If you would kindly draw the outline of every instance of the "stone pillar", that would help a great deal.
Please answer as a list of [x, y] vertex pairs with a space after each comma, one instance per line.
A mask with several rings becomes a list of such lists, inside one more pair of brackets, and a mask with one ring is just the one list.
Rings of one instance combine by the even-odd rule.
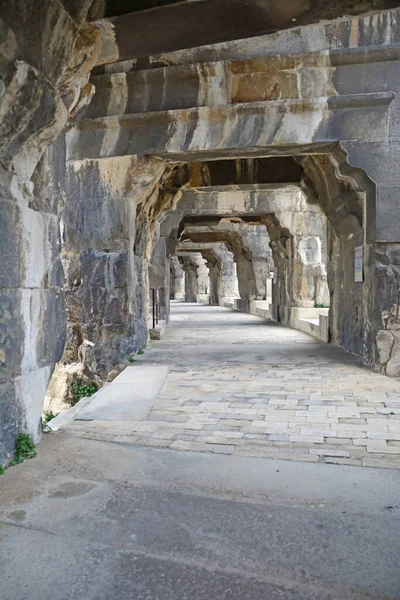
[[160, 290], [159, 296], [161, 304], [160, 313], [161, 320], [168, 320], [169, 310], [169, 261], [166, 254], [166, 242], [165, 238], [160, 238], [154, 246], [148, 269], [149, 275], [149, 287]]
[[200, 252], [198, 253], [194, 253], [192, 258], [193, 262], [197, 265], [197, 293], [203, 295], [208, 295], [210, 286], [209, 277], [209, 273], [207, 265], [205, 260]]
[[273, 286], [273, 297], [274, 309], [277, 319], [285, 323], [289, 322], [291, 307], [313, 308], [316, 304], [329, 308], [329, 291], [327, 282], [326, 259], [326, 218], [318, 207], [309, 205], [302, 194], [295, 206], [289, 211], [282, 212], [278, 211], [264, 218], [271, 240], [271, 245], [276, 273], [275, 282]]
[[234, 252], [234, 259], [236, 263], [237, 275], [240, 301], [237, 305], [238, 309], [244, 312], [248, 312], [250, 309], [250, 303], [257, 298], [257, 291], [256, 280], [251, 253], [243, 245]]
[[170, 259], [170, 284], [169, 288], [170, 300], [174, 300], [175, 296], [175, 271], [172, 264], [172, 259]]
[[270, 239], [265, 225], [250, 225], [245, 223], [238, 225], [238, 230], [242, 238], [243, 245], [248, 248], [251, 254], [252, 266], [255, 282], [255, 289], [254, 291], [255, 297], [250, 299], [262, 300], [266, 299], [266, 285], [267, 280], [270, 275], [271, 253], [269, 246]]
[[307, 236], [294, 236], [293, 271], [293, 301], [294, 305], [306, 307], [308, 306], [312, 307], [316, 304], [321, 305], [325, 307], [329, 307], [329, 289], [328, 289], [326, 268], [322, 261], [321, 241], [321, 237], [317, 235], [309, 235]]
[[185, 297], [184, 301], [189, 303], [193, 302], [197, 302], [198, 285], [197, 282], [197, 272], [198, 266], [194, 263], [190, 257], [181, 257], [182, 265], [184, 273], [185, 293]]
[[206, 264], [209, 270], [209, 280], [210, 284], [209, 297], [209, 304], [212, 305], [218, 306], [220, 302], [219, 292], [220, 288], [220, 284], [221, 272], [216, 265], [211, 264], [209, 261]]
[[183, 301], [185, 296], [185, 275], [181, 264], [177, 257], [173, 256], [171, 259], [171, 264], [173, 273], [174, 283], [173, 288], [174, 292], [173, 299], [179, 301]]
[[236, 269], [236, 264], [234, 261], [233, 254], [226, 248], [225, 244], [221, 244], [220, 250], [221, 262], [221, 273], [219, 297], [222, 304], [224, 298], [239, 298], [238, 281]]

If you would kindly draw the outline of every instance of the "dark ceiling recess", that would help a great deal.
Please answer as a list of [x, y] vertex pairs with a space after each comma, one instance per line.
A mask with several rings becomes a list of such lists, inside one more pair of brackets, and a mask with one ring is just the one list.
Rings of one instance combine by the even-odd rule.
[[266, 158], [225, 160], [208, 161], [201, 163], [189, 163], [190, 180], [192, 187], [244, 184], [251, 184], [255, 183], [262, 184], [296, 183], [300, 182], [302, 174], [302, 166], [291, 157], [270, 157]]
[[106, 7], [106, 17], [112, 17], [133, 12], [137, 12], [175, 3], [183, 1], [181, 0], [107, 0]]

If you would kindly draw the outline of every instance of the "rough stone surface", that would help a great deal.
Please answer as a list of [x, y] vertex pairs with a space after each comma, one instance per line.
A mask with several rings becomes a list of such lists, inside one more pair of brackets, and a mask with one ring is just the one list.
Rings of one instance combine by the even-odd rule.
[[393, 333], [390, 331], [385, 330], [381, 330], [377, 332], [376, 341], [381, 365], [386, 365], [390, 358], [395, 339]]
[[400, 332], [396, 331], [394, 334], [394, 342], [391, 353], [390, 358], [386, 366], [386, 374], [391, 377], [400, 377]]
[[[276, 5], [264, 34], [255, 38], [225, 41], [232, 36], [213, 37], [218, 19], [211, 29], [202, 27], [203, 47], [181, 48], [189, 28], [176, 40], [168, 27], [152, 37], [162, 45], [152, 50], [147, 30], [139, 41], [127, 25], [133, 19], [162, 17], [159, 10], [101, 21], [99, 27], [87, 21], [109, 13], [103, 1], [17, 0], [0, 8], [0, 249], [7, 258], [0, 266], [0, 383], [5, 389], [1, 407], [3, 435], [0, 463], [9, 458], [18, 431], [28, 431], [38, 442], [43, 399], [56, 362], [84, 362], [89, 377], [103, 382], [113, 377], [130, 354], [148, 343], [149, 283], [158, 267], [163, 271], [164, 311], [167, 320], [170, 277], [169, 259], [183, 232], [178, 219], [165, 236], [162, 230], [168, 212], [175, 212], [181, 200], [195, 198], [214, 189], [201, 208], [216, 199], [220, 219], [242, 218], [246, 227], [267, 227], [276, 275], [272, 291], [271, 313], [276, 321], [291, 323], [291, 308], [318, 303], [330, 304], [328, 340], [388, 374], [399, 376], [399, 348], [396, 340], [388, 357], [377, 345], [378, 331], [399, 332], [400, 245], [398, 221], [399, 84], [400, 9], [388, 2], [339, 3], [297, 7]], [[241, 308], [246, 309], [252, 299], [266, 296], [265, 254], [250, 256], [249, 245], [238, 233], [240, 222], [228, 223], [229, 239], [215, 237], [212, 243], [226, 243], [235, 255]], [[301, 193], [306, 209], [289, 211], [276, 205], [256, 216], [258, 186], [286, 186], [287, 193]], [[363, 246], [363, 282], [354, 281], [354, 251]], [[184, 3], [175, 9], [193, 14], [204, 9], [199, 3]], [[162, 266], [153, 252], [162, 237], [166, 238]], [[225, 295], [213, 274], [213, 302]], [[138, 60], [133, 44], [150, 44]], [[254, 186], [245, 191], [231, 187], [243, 185]], [[200, 226], [197, 215], [192, 214], [194, 228]], [[231, 186], [227, 195], [218, 187]], [[234, 204], [241, 201], [239, 216]]]
[[[100, 32], [96, 27], [83, 23], [79, 17], [75, 22], [60, 2], [48, 0], [39, 5], [18, 0], [2, 7], [0, 18], [0, 138], [0, 236], [4, 259], [0, 271], [0, 381], [2, 385], [1, 410], [0, 464], [6, 462], [14, 451], [16, 436], [26, 430], [36, 442], [40, 439], [40, 420], [46, 388], [56, 361], [61, 357], [65, 342], [65, 301], [63, 291], [63, 274], [59, 251], [60, 238], [58, 217], [62, 202], [57, 185], [56, 170], [52, 155], [47, 149], [66, 125], [68, 117], [76, 108], [100, 49]], [[86, 13], [83, 2], [81, 15]]]

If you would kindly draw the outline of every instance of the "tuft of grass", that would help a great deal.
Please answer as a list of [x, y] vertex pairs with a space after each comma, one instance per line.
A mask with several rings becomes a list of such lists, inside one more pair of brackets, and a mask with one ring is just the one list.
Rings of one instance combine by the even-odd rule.
[[[131, 354], [127, 359], [129, 363], [134, 363], [135, 361], [135, 354]], [[144, 346], [138, 350], [136, 354], [139, 355], [143, 355], [145, 351], [146, 346]]]
[[48, 433], [52, 431], [48, 425], [49, 420], [50, 421], [57, 416], [58, 416], [59, 413], [55, 414], [50, 411], [45, 411], [42, 417], [42, 432], [44, 433]]
[[89, 397], [97, 392], [97, 388], [95, 384], [91, 383], [92, 384], [81, 384], [77, 381], [74, 381], [71, 386], [72, 395], [74, 399], [74, 405], [82, 399], [82, 398]]
[[[36, 457], [37, 455], [36, 447], [31, 437], [28, 434], [22, 433], [17, 436], [16, 449], [14, 455], [8, 466], [11, 467], [22, 463], [26, 459], [30, 459]], [[7, 467], [0, 466], [0, 475], [4, 474]]]
[[315, 303], [314, 306], [316, 308], [330, 308], [322, 303]]
[[18, 435], [16, 448], [15, 457], [18, 463], [23, 461], [24, 459], [28, 459], [36, 457], [37, 455], [36, 447], [31, 437], [28, 434], [22, 433]]

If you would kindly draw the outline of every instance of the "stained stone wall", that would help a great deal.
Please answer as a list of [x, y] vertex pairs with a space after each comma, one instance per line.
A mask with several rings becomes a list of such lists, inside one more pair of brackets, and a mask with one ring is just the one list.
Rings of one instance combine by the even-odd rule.
[[100, 50], [100, 31], [95, 27], [84, 23], [90, 2], [81, 2], [78, 10], [67, 10], [62, 2], [51, 0], [36, 3], [18, 0], [1, 4], [0, 15], [0, 246], [2, 254], [0, 265], [0, 465], [8, 461], [15, 448], [15, 441], [19, 432], [27, 431], [37, 443], [40, 437], [40, 421], [45, 392], [56, 361], [61, 357], [65, 342], [66, 328], [63, 266], [60, 257], [60, 234], [59, 211], [65, 197], [58, 185], [57, 165], [65, 159], [65, 152], [55, 159], [53, 149], [46, 150], [66, 125], [69, 116], [89, 99], [93, 88], [87, 81]]
[[65, 271], [68, 336], [62, 362], [79, 362], [80, 347], [86, 339], [95, 345], [86, 353], [87, 365], [95, 376], [105, 380], [112, 369], [119, 368], [128, 355], [134, 350], [136, 336], [141, 334], [133, 329], [133, 307], [141, 302], [134, 296], [135, 263], [132, 251], [135, 241], [135, 226], [136, 202], [130, 189], [132, 175], [137, 161], [127, 158], [123, 160], [109, 159], [76, 163], [68, 167], [63, 185], [68, 200], [61, 216], [62, 240], [62, 258]]

